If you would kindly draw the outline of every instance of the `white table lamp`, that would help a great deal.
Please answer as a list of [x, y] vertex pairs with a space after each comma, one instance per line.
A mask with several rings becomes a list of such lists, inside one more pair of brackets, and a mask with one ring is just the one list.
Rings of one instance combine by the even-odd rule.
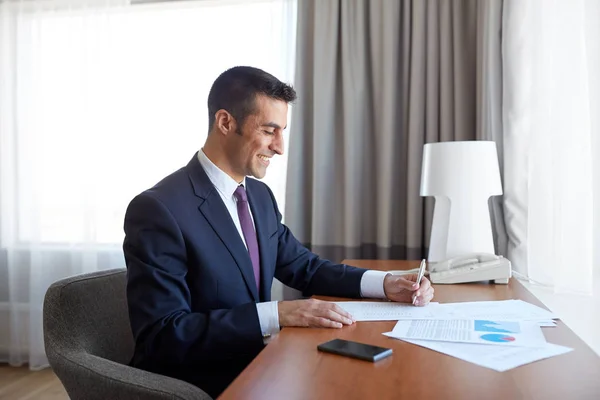
[[488, 202], [490, 196], [502, 194], [496, 146], [494, 141], [456, 141], [424, 144], [420, 196], [435, 196], [435, 203], [430, 242], [428, 261], [435, 262], [471, 253], [495, 253]]

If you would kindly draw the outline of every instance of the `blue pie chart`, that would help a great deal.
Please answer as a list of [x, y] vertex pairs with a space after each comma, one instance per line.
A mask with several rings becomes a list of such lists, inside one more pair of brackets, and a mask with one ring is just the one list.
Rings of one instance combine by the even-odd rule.
[[502, 343], [514, 342], [516, 340], [515, 337], [506, 335], [504, 334], [499, 334], [496, 333], [492, 334], [485, 334], [481, 336], [481, 339], [491, 342]]

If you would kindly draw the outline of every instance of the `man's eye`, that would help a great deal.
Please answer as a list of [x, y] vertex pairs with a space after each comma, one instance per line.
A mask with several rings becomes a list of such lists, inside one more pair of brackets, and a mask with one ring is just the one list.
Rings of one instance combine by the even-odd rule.
[[268, 131], [266, 130], [263, 132], [269, 135], [273, 135], [274, 133], [274, 131]]

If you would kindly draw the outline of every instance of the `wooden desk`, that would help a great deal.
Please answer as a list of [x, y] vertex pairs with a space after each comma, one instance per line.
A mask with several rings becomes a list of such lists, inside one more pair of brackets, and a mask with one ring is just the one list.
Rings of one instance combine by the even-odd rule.
[[[502, 373], [485, 368], [421, 347], [383, 336], [381, 332], [391, 331], [396, 322], [358, 322], [352, 326], [336, 329], [286, 328], [275, 338], [226, 390], [219, 399], [412, 399], [600, 399], [600, 358], [561, 321], [556, 328], [542, 328], [549, 342], [574, 348], [573, 352], [513, 369]], [[511, 279], [509, 285], [467, 284], [459, 285], [435, 285], [435, 301], [444, 302], [520, 299], [540, 306], [544, 306], [515, 279]], [[394, 355], [377, 363], [373, 363], [317, 352], [316, 345], [335, 338], [340, 338], [393, 348]], [[418, 261], [389, 261], [345, 260], [346, 264], [381, 270], [406, 269], [418, 267]]]

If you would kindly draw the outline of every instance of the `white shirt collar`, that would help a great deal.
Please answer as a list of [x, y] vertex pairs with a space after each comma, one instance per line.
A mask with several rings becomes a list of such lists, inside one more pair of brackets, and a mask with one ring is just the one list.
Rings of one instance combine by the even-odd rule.
[[245, 186], [245, 176], [241, 183], [237, 182], [213, 163], [206, 155], [202, 148], [198, 153], [198, 158], [200, 163], [210, 180], [219, 192], [227, 198], [232, 198], [235, 191], [240, 184]]

